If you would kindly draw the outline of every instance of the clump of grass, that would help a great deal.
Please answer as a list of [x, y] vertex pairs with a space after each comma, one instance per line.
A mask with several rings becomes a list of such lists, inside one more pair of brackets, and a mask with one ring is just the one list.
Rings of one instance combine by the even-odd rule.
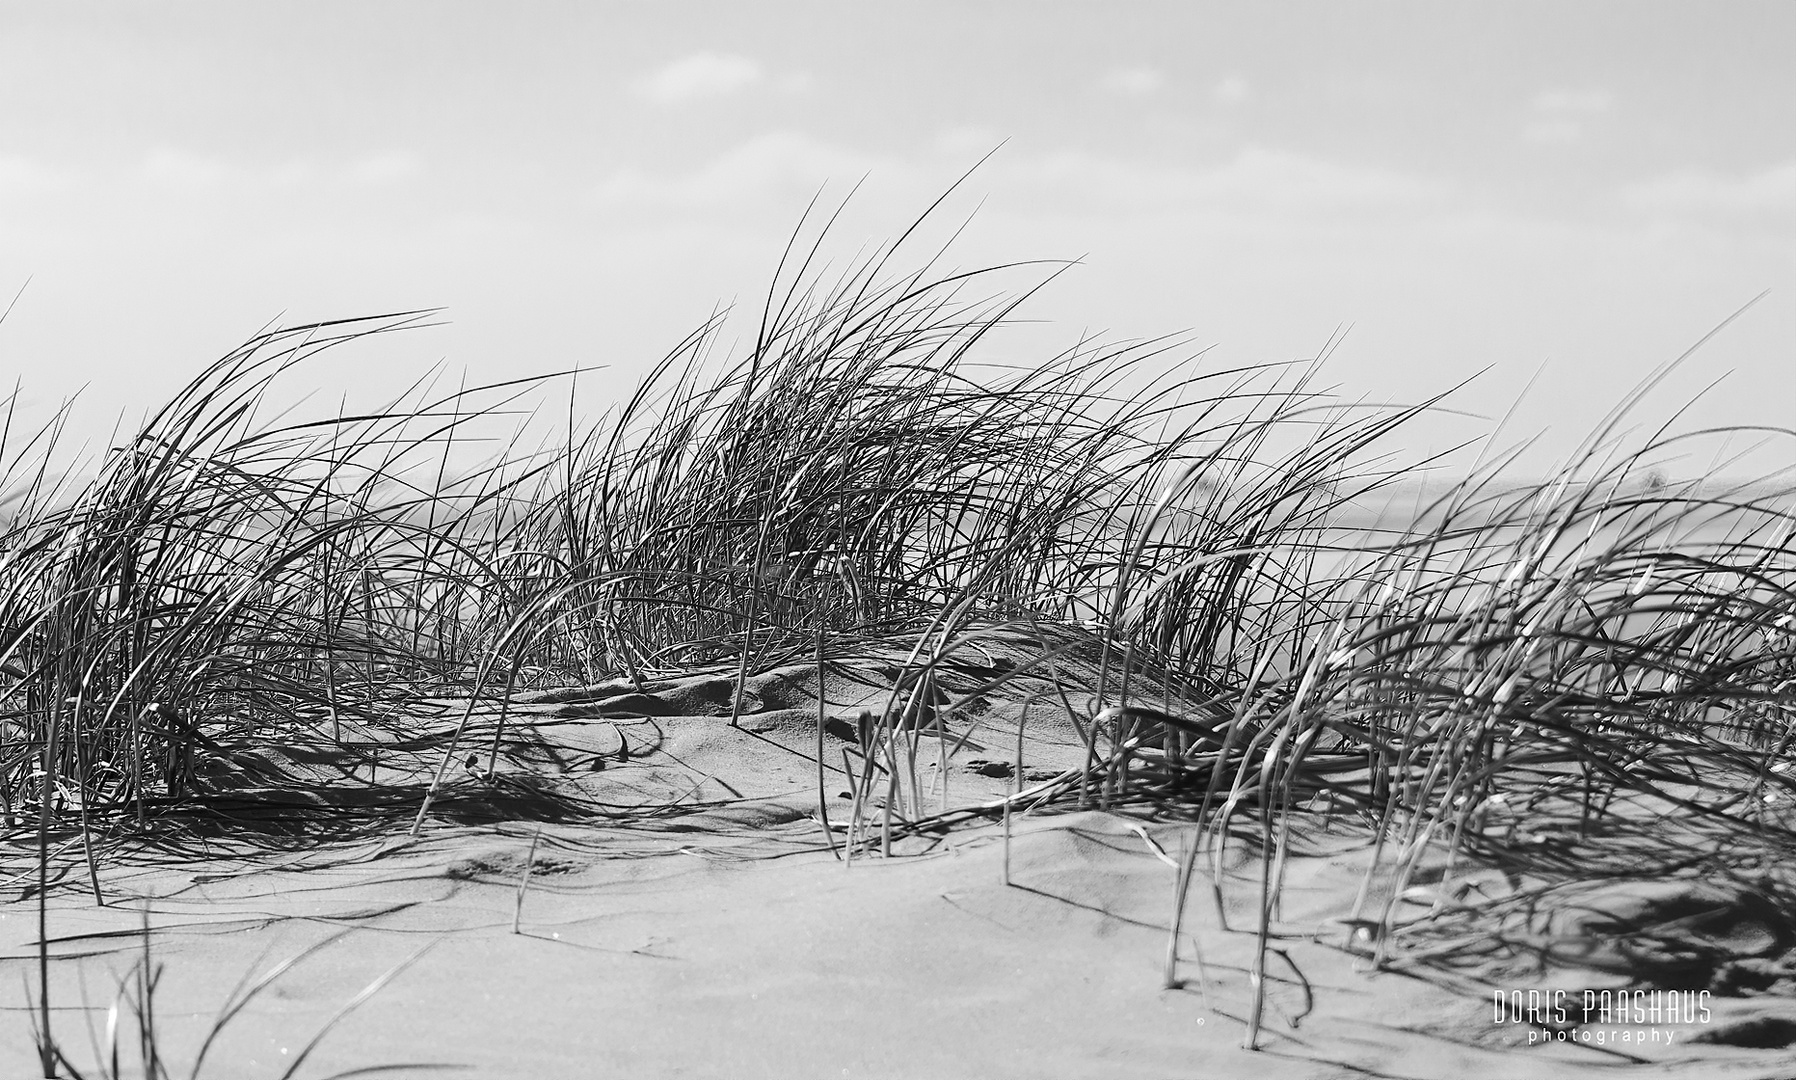
[[[48, 465], [62, 419], [0, 454], [0, 792], [9, 825], [36, 824], [41, 897], [54, 843], [81, 842], [95, 899], [106, 845], [209, 798], [197, 768], [247, 744], [367, 748], [347, 731], [385, 731], [384, 784], [421, 827], [464, 754], [483, 748], [493, 775], [517, 689], [735, 665], [734, 722], [752, 672], [815, 659], [868, 644], [903, 642], [908, 656], [884, 703], [861, 724], [844, 859], [930, 823], [1060, 801], [1185, 817], [1202, 831], [1179, 861], [1174, 933], [1201, 856], [1243, 836], [1264, 856], [1258, 934], [1269, 940], [1283, 861], [1314, 795], [1355, 810], [1402, 881], [1435, 839], [1468, 858], [1536, 851], [1544, 819], [1588, 837], [1655, 803], [1760, 834], [1788, 832], [1788, 757], [1796, 711], [1796, 501], [1787, 475], [1746, 487], [1659, 481], [1656, 464], [1688, 450], [1689, 436], [1622, 437], [1631, 396], [1551, 481], [1520, 484], [1499, 454], [1398, 520], [1365, 527], [1365, 507], [1427, 477], [1433, 463], [1392, 461], [1382, 450], [1392, 432], [1440, 399], [1387, 410], [1352, 408], [1315, 388], [1319, 361], [1218, 369], [1164, 341], [1077, 346], [1018, 371], [980, 359], [1023, 302], [1050, 271], [1031, 266], [893, 272], [916, 229], [841, 272], [820, 270], [824, 230], [788, 251], [744, 355], [717, 365], [722, 319], [706, 323], [595, 424], [576, 420], [546, 448], [467, 467], [468, 444], [547, 385], [543, 379], [435, 394], [424, 384], [387, 408], [304, 421], [260, 420], [275, 381], [322, 350], [417, 324], [417, 314], [277, 330], [214, 364], [103, 461], [93, 482], [70, 486]], [[991, 804], [930, 809], [917, 761], [951, 752], [950, 726], [977, 697], [1027, 679], [1029, 700], [1057, 701], [1086, 739], [1085, 767], [1024, 787]], [[957, 699], [940, 693], [938, 675], [960, 650], [1006, 627], [1042, 642], [1037, 656]], [[447, 692], [467, 699], [454, 725], [427, 725], [406, 703]], [[1073, 685], [1060, 658], [1086, 644], [1099, 653], [1096, 685]], [[1392, 906], [1352, 916], [1378, 923], [1379, 959], [1398, 935]]]

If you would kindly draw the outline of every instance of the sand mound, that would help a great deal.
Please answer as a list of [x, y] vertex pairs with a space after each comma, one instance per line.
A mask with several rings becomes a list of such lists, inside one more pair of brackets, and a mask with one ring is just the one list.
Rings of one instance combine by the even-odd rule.
[[1796, 923], [1765, 894], [1744, 884], [1683, 878], [1670, 880], [1647, 879], [1577, 883], [1561, 891], [1540, 921], [1545, 930], [1538, 943], [1557, 962], [1628, 976], [1632, 984], [1648, 988], [1679, 989], [1695, 986], [1712, 987], [1720, 976], [1732, 982], [1737, 963], [1754, 959], [1777, 967], [1796, 939]]
[[[899, 834], [887, 859], [869, 850], [842, 861], [850, 778], [891, 763], [866, 743], [869, 716], [906, 717], [924, 814], [984, 803], [1082, 770], [1088, 746], [1066, 709], [1025, 705], [1026, 678], [995, 694], [981, 689], [1013, 660], [1000, 639], [942, 666], [925, 694], [892, 697], [902, 650], [785, 666], [747, 678], [739, 699], [732, 668], [520, 693], [507, 701], [443, 698], [406, 704], [415, 732], [344, 722], [341, 742], [265, 739], [220, 745], [199, 771], [197, 807], [165, 812], [153, 837], [103, 864], [105, 908], [67, 887], [52, 894], [53, 993], [70, 1032], [85, 1016], [102, 1028], [115, 979], [139, 953], [142, 910], [154, 929], [165, 1053], [185, 1063], [239, 978], [347, 930], [239, 1014], [211, 1053], [223, 1076], [280, 1075], [283, 1059], [369, 981], [431, 942], [433, 949], [333, 1033], [307, 1066], [311, 1076], [396, 1063], [418, 1066], [392, 1075], [441, 1075], [453, 1065], [477, 1076], [912, 1077], [1537, 1077], [1795, 1075], [1792, 953], [1796, 931], [1772, 886], [1697, 875], [1557, 881], [1459, 863], [1429, 846], [1398, 876], [1351, 813], [1365, 793], [1319, 750], [1325, 783], [1298, 813], [1261, 951], [1261, 835], [1241, 820], [1222, 851], [1206, 850], [1186, 907], [1171, 989], [1164, 982], [1177, 857], [1189, 825], [1074, 808], [1078, 798], [1019, 808], [1009, 854], [992, 813], [963, 811]], [[1709, 991], [1711, 1012], [1701, 1023], [1656, 1026], [1654, 1043], [1623, 1042], [1624, 1028], [1511, 1022], [1493, 1014], [1492, 993], [1632, 985]], [[0, 950], [18, 964], [34, 956], [33, 919], [0, 919]], [[419, 838], [404, 835], [433, 777], [447, 763], [445, 781]], [[27, 1075], [29, 1043], [0, 1046], [0, 1075]], [[1263, 991], [1261, 1052], [1240, 1049], [1255, 997]], [[1436, 949], [1427, 932], [1457, 920], [1459, 937]], [[876, 785], [866, 813], [881, 817], [885, 788]]]
[[[1492, 1023], [1489, 992], [1457, 994], [1404, 974], [1371, 971], [1327, 920], [1347, 907], [1367, 838], [1338, 831], [1292, 859], [1265, 961], [1266, 1003], [1262, 1052], [1239, 1048], [1253, 997], [1256, 862], [1242, 853], [1225, 860], [1223, 913], [1200, 883], [1187, 910], [1175, 990], [1161, 988], [1173, 875], [1156, 850], [1177, 851], [1178, 831], [1095, 811], [1019, 819], [1005, 887], [1000, 829], [988, 824], [935, 837], [908, 858], [837, 861], [808, 819], [701, 830], [540, 823], [434, 828], [418, 840], [335, 846], [283, 861], [222, 859], [107, 876], [107, 888], [145, 896], [164, 978], [160, 992], [165, 1053], [185, 1063], [236, 979], [353, 926], [240, 1014], [211, 1052], [222, 1076], [277, 1076], [293, 1049], [371, 979], [430, 942], [431, 950], [333, 1033], [308, 1064], [308, 1074], [412, 1062], [400, 1075], [717, 1077], [1323, 1077], [1489, 1078], [1635, 1075], [1745, 1077], [1796, 1073], [1796, 1057], [1782, 1049], [1796, 1015], [1765, 1000], [1682, 1031], [1678, 1043], [1646, 1047], [1549, 1042], [1531, 1027]], [[136, 903], [96, 908], [59, 892], [53, 916], [58, 1000], [70, 1025], [82, 1014], [77, 964], [87, 973], [86, 1011], [102, 1026], [111, 983], [140, 949]], [[29, 919], [0, 921], [0, 947], [17, 962], [32, 955]], [[0, 1048], [0, 1074], [26, 1076], [28, 1044], [16, 1039]], [[1664, 897], [1630, 910], [1671, 910]]]

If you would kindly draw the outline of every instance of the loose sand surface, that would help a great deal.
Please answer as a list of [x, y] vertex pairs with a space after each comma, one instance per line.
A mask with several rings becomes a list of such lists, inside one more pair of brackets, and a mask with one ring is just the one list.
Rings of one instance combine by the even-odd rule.
[[[1603, 947], [1615, 923], [1554, 923], [1552, 945], [1524, 964], [1512, 948], [1480, 965], [1376, 970], [1368, 935], [1347, 922], [1372, 857], [1369, 833], [1345, 815], [1307, 815], [1270, 928], [1260, 1049], [1241, 1048], [1252, 1003], [1260, 863], [1244, 839], [1224, 849], [1219, 913], [1207, 855], [1189, 895], [1174, 990], [1162, 986], [1177, 855], [1191, 825], [1058, 803], [1016, 816], [1006, 885], [1004, 828], [990, 816], [970, 817], [843, 862], [838, 849], [848, 806], [840, 760], [868, 697], [853, 678], [832, 681], [825, 718], [825, 787], [834, 833], [817, 818], [816, 705], [800, 666], [754, 680], [740, 728], [717, 713], [731, 690], [728, 673], [526, 696], [508, 718], [495, 773], [483, 771], [497, 723], [483, 712], [467, 737], [482, 756], [469, 769], [459, 749], [445, 795], [414, 839], [403, 813], [343, 782], [369, 755], [314, 767], [307, 802], [268, 784], [308, 762], [252, 748], [212, 763], [212, 818], [103, 864], [96, 906], [78, 862], [52, 895], [49, 916], [55, 1030], [77, 1064], [91, 1061], [88, 1025], [101, 1042], [119, 979], [142, 953], [144, 921], [161, 975], [155, 999], [160, 1050], [180, 1077], [238, 982], [327, 939], [234, 1017], [208, 1052], [203, 1076], [277, 1077], [333, 1014], [394, 964], [427, 950], [330, 1032], [297, 1075], [412, 1065], [378, 1075], [505, 1077], [1403, 1077], [1407, 1078], [1796, 1076], [1796, 1007], [1782, 994], [1710, 999], [1707, 1019], [1688, 1024], [1584, 1026], [1563, 1041], [1494, 1017], [1493, 992], [1626, 984]], [[960, 807], [1004, 795], [1020, 712], [1013, 701], [924, 739], [917, 769], [934, 797]], [[0, 918], [6, 1019], [0, 1077], [37, 1076], [24, 1001], [35, 966], [36, 908], [16, 876]], [[1024, 787], [1078, 766], [1084, 751], [1076, 732], [1040, 708], [1024, 732]], [[1517, 881], [1461, 867], [1453, 900], [1464, 916]], [[1781, 958], [1786, 931], [1771, 918], [1735, 924], [1747, 953]], [[440, 758], [394, 744], [378, 765], [390, 787]], [[1435, 901], [1422, 874], [1398, 903], [1412, 917]], [[465, 713], [450, 701], [436, 710], [439, 732]], [[1375, 877], [1368, 906], [1390, 896]]]

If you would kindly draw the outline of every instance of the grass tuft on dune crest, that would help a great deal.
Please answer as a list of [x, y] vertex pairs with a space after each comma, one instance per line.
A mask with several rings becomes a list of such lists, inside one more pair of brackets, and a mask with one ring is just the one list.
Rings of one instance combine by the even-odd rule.
[[[1790, 842], [1796, 724], [1796, 488], [1790, 477], [1666, 482], [1658, 466], [1745, 433], [1626, 435], [1631, 395], [1551, 481], [1519, 482], [1500, 453], [1415, 497], [1436, 463], [1392, 461], [1390, 433], [1440, 399], [1385, 410], [1355, 407], [1316, 388], [1317, 362], [1222, 369], [1170, 342], [1078, 346], [1017, 371], [985, 361], [986, 348], [1034, 290], [1002, 287], [1030, 267], [894, 273], [902, 241], [831, 278], [816, 270], [822, 234], [789, 252], [751, 342], [734, 362], [715, 363], [722, 320], [700, 327], [606, 415], [542, 449], [468, 466], [471, 437], [578, 373], [435, 394], [423, 384], [389, 407], [355, 415], [263, 418], [272, 387], [318, 352], [417, 325], [420, 312], [276, 330], [211, 365], [70, 491], [48, 469], [57, 428], [0, 444], [0, 811], [15, 838], [34, 830], [41, 898], [61, 851], [79, 849], [97, 899], [105, 852], [195, 811], [284, 783], [268, 752], [348, 754], [345, 778], [423, 823], [461, 768], [490, 773], [518, 693], [729, 665], [736, 722], [752, 675], [873, 642], [903, 642], [909, 659], [863, 727], [846, 857], [952, 815], [999, 815], [1045, 803], [1107, 806], [1194, 823], [1177, 875], [1180, 911], [1200, 858], [1244, 841], [1262, 855], [1261, 943], [1275, 911], [1280, 861], [1316, 814], [1353, 817], [1373, 830], [1399, 886], [1357, 906], [1382, 962], [1402, 959], [1397, 897], [1432, 841], [1467, 859], [1517, 858], [1544, 867], [1595, 836], [1663, 837], [1665, 862], [1688, 855], [1694, 834], [1747, 837], [1733, 870], [1763, 869]], [[1065, 709], [1087, 740], [1085, 766], [980, 807], [933, 806], [916, 767], [960, 709], [932, 681], [947, 658], [996, 626], [1028, 629], [1042, 654], [982, 688], [1060, 677], [1055, 642], [1079, 641], [1099, 656], [1097, 684], [1017, 691], [1040, 710]], [[413, 707], [440, 698], [465, 703], [447, 716]]]

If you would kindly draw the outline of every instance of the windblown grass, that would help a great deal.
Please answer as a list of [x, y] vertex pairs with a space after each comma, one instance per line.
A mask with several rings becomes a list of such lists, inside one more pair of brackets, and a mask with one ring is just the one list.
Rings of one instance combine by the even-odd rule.
[[[1178, 911], [1201, 855], [1242, 837], [1263, 855], [1261, 942], [1275, 907], [1281, 861], [1318, 808], [1365, 821], [1402, 879], [1432, 840], [1470, 857], [1565, 858], [1567, 838], [1653, 831], [1670, 814], [1775, 847], [1789, 842], [1790, 746], [1796, 727], [1796, 502], [1788, 475], [1746, 486], [1659, 480], [1656, 465], [1724, 432], [1627, 440], [1628, 399], [1552, 481], [1518, 483], [1500, 456], [1383, 527], [1366, 528], [1365, 513], [1431, 464], [1392, 462], [1381, 449], [1391, 432], [1424, 408], [1354, 409], [1314, 389], [1316, 363], [1217, 369], [1165, 342], [1079, 346], [1020, 372], [981, 363], [981, 349], [1026, 297], [999, 287], [1025, 268], [892, 274], [895, 245], [827, 281], [815, 246], [791, 252], [744, 357], [714, 364], [720, 321], [695, 332], [610, 413], [542, 450], [466, 467], [471, 439], [550, 384], [535, 379], [434, 395], [424, 386], [384, 410], [300, 421], [260, 419], [271, 385], [320, 351], [416, 324], [418, 313], [269, 332], [209, 368], [71, 490], [47, 467], [57, 428], [0, 445], [0, 494], [11, 516], [0, 535], [0, 803], [9, 829], [35, 828], [41, 900], [62, 848], [79, 841], [95, 896], [106, 851], [209, 811], [228, 825], [245, 809], [217, 777], [251, 768], [252, 749], [332, 750], [382, 828], [409, 814], [421, 826], [460, 767], [492, 773], [515, 691], [734, 664], [738, 697], [751, 674], [875, 641], [905, 641], [910, 661], [861, 730], [846, 858], [929, 823], [1063, 800], [1165, 814], [1199, 826], [1178, 867]], [[984, 806], [935, 805], [918, 779], [918, 755], [948, 753], [962, 706], [934, 685], [947, 658], [999, 627], [1025, 627], [1044, 643], [1038, 655], [980, 689], [1032, 681], [1033, 708], [1063, 708], [1087, 739], [1087, 765]], [[1067, 686], [1061, 659], [1079, 647], [1101, 656], [1097, 686]], [[1395, 901], [1354, 915], [1376, 925], [1380, 960], [1400, 937]], [[426, 722], [417, 701], [463, 699], [459, 723]]]

